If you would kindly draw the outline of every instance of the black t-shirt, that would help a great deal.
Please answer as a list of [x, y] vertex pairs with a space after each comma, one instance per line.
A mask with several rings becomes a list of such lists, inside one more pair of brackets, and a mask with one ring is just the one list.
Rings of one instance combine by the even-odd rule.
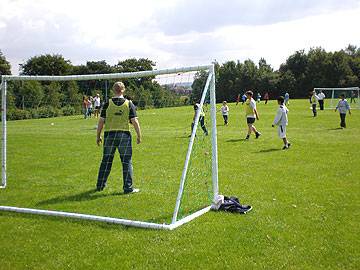
[[[136, 107], [135, 106], [132, 102], [133, 101], [129, 101], [129, 120], [133, 118], [137, 117], [136, 111]], [[124, 103], [126, 99], [121, 97], [115, 97], [111, 99], [113, 101], [115, 105], [120, 106]], [[109, 106], [109, 101], [105, 103], [101, 111], [101, 113], [100, 117], [106, 119], [106, 111]]]

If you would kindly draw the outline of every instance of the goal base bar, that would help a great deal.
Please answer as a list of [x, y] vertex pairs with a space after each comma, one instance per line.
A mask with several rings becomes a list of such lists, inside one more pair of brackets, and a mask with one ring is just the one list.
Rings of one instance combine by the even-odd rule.
[[137, 227], [143, 228], [154, 229], [158, 229], [171, 230], [175, 229], [184, 224], [210, 211], [211, 206], [202, 209], [186, 217], [171, 224], [161, 224], [146, 222], [123, 219], [92, 215], [75, 213], [58, 211], [44, 210], [27, 208], [23, 208], [7, 206], [0, 206], [0, 211], [4, 211], [20, 213], [35, 214], [39, 215], [52, 216], [80, 219], [101, 222]]

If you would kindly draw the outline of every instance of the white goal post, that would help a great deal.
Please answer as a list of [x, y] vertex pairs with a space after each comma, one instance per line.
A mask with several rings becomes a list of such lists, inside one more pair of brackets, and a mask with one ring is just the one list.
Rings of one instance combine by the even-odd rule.
[[[149, 71], [119, 73], [105, 74], [78, 75], [60, 76], [25, 76], [3, 75], [1, 79], [2, 105], [2, 177], [1, 184], [2, 192], [6, 192], [6, 188], [8, 184], [7, 172], [7, 93], [8, 83], [14, 81], [66, 81], [101, 80], [127, 79], [132, 78], [156, 76], [167, 74], [176, 74], [188, 72], [199, 72], [204, 71], [208, 73], [204, 89], [199, 102], [200, 106], [195, 115], [194, 126], [188, 144], [181, 177], [179, 185], [177, 197], [174, 196], [174, 209], [170, 223], [160, 223], [110, 217], [63, 211], [56, 211], [40, 209], [0, 205], [0, 210], [13, 212], [33, 214], [63, 217], [89, 220], [146, 228], [172, 230], [182, 225], [207, 212], [211, 209], [211, 203], [207, 206], [183, 218], [178, 217], [179, 210], [183, 196], [185, 183], [193, 148], [196, 141], [196, 134], [201, 112], [207, 96], [210, 95], [210, 109], [211, 129], [209, 141], [211, 141], [211, 155], [209, 155], [211, 166], [211, 189], [213, 200], [219, 195], [218, 178], [218, 159], [217, 140], [216, 117], [215, 77], [214, 65], [205, 65], [203, 66], [197, 66]], [[15, 182], [17, 179], [8, 179]]]
[[335, 108], [337, 104], [341, 94], [344, 94], [349, 103], [353, 109], [360, 109], [360, 89], [359, 87], [355, 87], [335, 88], [328, 87], [326, 88], [314, 88], [314, 92], [319, 93], [321, 90], [325, 95], [327, 100], [331, 101], [324, 107], [327, 108], [333, 109]]

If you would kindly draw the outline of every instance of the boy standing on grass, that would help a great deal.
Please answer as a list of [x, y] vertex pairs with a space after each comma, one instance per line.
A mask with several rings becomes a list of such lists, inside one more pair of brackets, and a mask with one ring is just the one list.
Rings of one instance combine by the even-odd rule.
[[317, 115], [317, 111], [316, 109], [317, 103], [319, 99], [319, 97], [317, 96], [315, 91], [312, 91], [312, 95], [311, 96], [310, 101], [312, 105], [313, 117], [316, 117]]
[[283, 96], [281, 96], [277, 98], [277, 99], [279, 106], [279, 110], [278, 108], [277, 114], [272, 125], [273, 128], [276, 124], [278, 127], [278, 136], [283, 140], [284, 144], [283, 150], [288, 149], [291, 145], [289, 141], [287, 140], [286, 135], [286, 127], [288, 124], [288, 117], [287, 115], [289, 110], [288, 109], [284, 104], [284, 100], [285, 100]]
[[103, 156], [99, 170], [96, 190], [101, 191], [105, 188], [112, 166], [114, 156], [116, 149], [119, 152], [123, 171], [123, 189], [125, 194], [140, 192], [139, 189], [134, 189], [133, 184], [132, 147], [132, 139], [130, 131], [130, 123], [134, 126], [137, 136], [137, 144], [141, 144], [141, 134], [140, 125], [137, 116], [135, 107], [133, 103], [124, 97], [125, 89], [125, 85], [120, 81], [115, 83], [113, 87], [114, 97], [104, 104], [98, 124], [96, 142], [99, 147], [102, 142], [101, 133], [104, 127], [105, 131], [104, 133]]
[[247, 122], [248, 127], [248, 131], [247, 135], [245, 139], [248, 140], [250, 137], [252, 131], [255, 133], [256, 139], [261, 135], [261, 133], [257, 131], [256, 127], [253, 125], [255, 121], [255, 117], [258, 121], [259, 120], [258, 113], [256, 109], [256, 103], [254, 99], [252, 97], [254, 92], [250, 91], [245, 92], [247, 99], [245, 103], [245, 111]]
[[[200, 109], [200, 105], [199, 103], [195, 103], [194, 106], [194, 114], [193, 121], [191, 125], [191, 130], [192, 132], [195, 125], [196, 112], [199, 110], [200, 110], [200, 113], [199, 122], [203, 131], [206, 136], [208, 135], [208, 133], [207, 129], [205, 125], [205, 113], [202, 106]], [[191, 135], [188, 136], [191, 137]]]
[[226, 101], [223, 101], [223, 106], [221, 107], [221, 111], [224, 121], [224, 125], [228, 125], [228, 118], [229, 112], [229, 108]]
[[289, 101], [290, 97], [288, 92], [286, 92], [284, 98], [284, 102], [286, 106], [289, 106]]
[[340, 124], [341, 128], [346, 128], [346, 124], [345, 119], [347, 111], [349, 111], [349, 115], [351, 115], [350, 106], [346, 99], [344, 94], [341, 94], [340, 97], [341, 98], [338, 103], [335, 109], [335, 113], [338, 109], [339, 110], [341, 122]]

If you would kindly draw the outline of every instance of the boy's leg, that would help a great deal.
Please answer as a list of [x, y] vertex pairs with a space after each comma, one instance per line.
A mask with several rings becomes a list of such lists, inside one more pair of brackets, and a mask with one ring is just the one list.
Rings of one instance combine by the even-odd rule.
[[250, 139], [249, 138], [251, 134], [252, 128], [252, 124], [248, 123], [247, 122], [248, 127], [248, 131], [246, 137], [246, 139]]
[[118, 147], [118, 151], [119, 151], [123, 169], [123, 189], [125, 193], [128, 193], [133, 191], [133, 176], [132, 155], [132, 150], [131, 135], [127, 133], [123, 132], [119, 132], [117, 136], [117, 138], [119, 141]]
[[290, 146], [290, 144], [287, 139], [286, 134], [286, 126], [284, 126], [280, 125], [279, 127], [278, 125], [278, 134], [281, 139], [282, 139], [284, 144], [283, 149], [288, 149]]
[[313, 116], [316, 117], [317, 116], [316, 105], [317, 104], [312, 104], [312, 106]]
[[340, 126], [344, 128], [346, 128], [346, 124], [345, 120], [346, 114], [340, 114], [341, 121]]
[[259, 138], [259, 137], [261, 134], [256, 128], [253, 124], [252, 127], [252, 128], [256, 136], [256, 139]]
[[115, 151], [117, 146], [116, 143], [114, 134], [109, 134], [104, 137], [103, 156], [102, 161], [100, 165], [98, 176], [97, 184], [97, 188], [98, 190], [102, 190], [106, 185], [107, 179], [110, 173], [114, 156]]
[[202, 128], [202, 130], [203, 130], [205, 135], [208, 135], [208, 132], [205, 125], [204, 118], [202, 115], [199, 120], [200, 124]]

